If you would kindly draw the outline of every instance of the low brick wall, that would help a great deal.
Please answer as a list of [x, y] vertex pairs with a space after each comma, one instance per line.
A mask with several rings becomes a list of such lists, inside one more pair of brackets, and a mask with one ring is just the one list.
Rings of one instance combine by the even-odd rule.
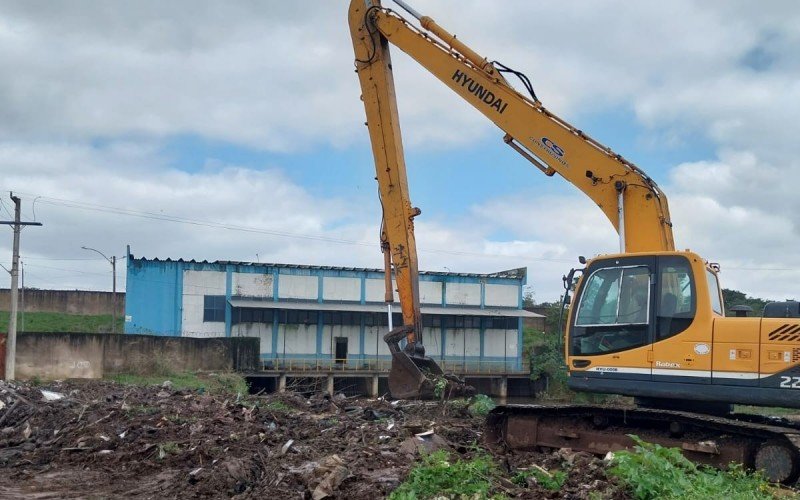
[[[24, 312], [51, 312], [71, 314], [93, 315], [112, 314], [114, 307], [113, 295], [111, 292], [93, 291], [68, 290], [30, 289], [24, 289], [24, 299], [20, 290], [19, 303], [20, 310], [24, 306]], [[0, 289], [0, 311], [10, 311], [10, 289]], [[117, 315], [122, 318], [125, 313], [125, 292], [117, 292]]]
[[250, 337], [222, 338], [207, 339], [140, 335], [121, 335], [82, 333], [19, 333], [17, 339], [16, 378], [23, 380], [37, 377], [44, 380], [74, 378], [100, 378], [111, 375], [126, 373], [143, 375], [168, 372], [199, 371], [253, 371], [259, 368], [260, 339]]

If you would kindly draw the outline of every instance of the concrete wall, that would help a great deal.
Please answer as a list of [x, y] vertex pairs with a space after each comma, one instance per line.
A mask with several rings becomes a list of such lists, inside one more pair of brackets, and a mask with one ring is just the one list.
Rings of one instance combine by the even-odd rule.
[[284, 299], [299, 299], [316, 300], [318, 296], [319, 277], [315, 276], [309, 276], [285, 274], [281, 274], [279, 280], [279, 298]]
[[237, 338], [197, 339], [140, 335], [119, 335], [76, 333], [20, 333], [17, 340], [16, 370], [18, 379], [30, 379], [36, 377], [43, 379], [96, 378], [123, 373], [144, 375], [154, 373], [194, 371], [226, 371], [230, 370], [249, 371], [259, 369], [259, 343], [257, 338]]
[[264, 298], [273, 298], [274, 288], [273, 276], [271, 274], [253, 273], [232, 273], [233, 280], [231, 294], [235, 296], [264, 299]]
[[345, 301], [356, 302], [360, 301], [361, 295], [361, 281], [359, 278], [343, 277], [326, 277], [323, 277], [323, 300], [328, 301]]
[[447, 304], [458, 305], [479, 306], [481, 303], [481, 283], [448, 283], [445, 292]]
[[488, 306], [514, 307], [518, 307], [519, 303], [519, 286], [514, 285], [492, 284], [485, 284], [485, 305]]
[[[92, 291], [66, 290], [24, 289], [24, 312], [50, 312], [89, 315], [113, 314], [113, 296], [112, 292]], [[10, 289], [0, 289], [0, 311], [10, 311]], [[125, 309], [125, 292], [117, 292], [117, 311], [118, 317], [123, 317]]]
[[182, 319], [182, 328], [181, 335], [185, 337], [206, 338], [225, 336], [225, 322], [204, 322], [204, 299], [206, 295], [226, 295], [226, 272], [183, 270]]

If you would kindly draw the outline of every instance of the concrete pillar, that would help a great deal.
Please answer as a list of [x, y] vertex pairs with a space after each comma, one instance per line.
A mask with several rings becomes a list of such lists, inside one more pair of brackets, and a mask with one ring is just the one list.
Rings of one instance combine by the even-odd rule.
[[369, 396], [372, 397], [376, 397], [378, 396], [379, 386], [379, 377], [376, 373], [372, 377], [370, 386], [369, 391]]
[[508, 377], [503, 375], [500, 379], [499, 389], [498, 394], [497, 396], [501, 398], [507, 398], [508, 394]]
[[286, 385], [287, 377], [285, 373], [281, 373], [279, 377], [278, 382], [278, 393], [282, 393], [286, 391]]
[[327, 378], [326, 391], [331, 397], [334, 393], [334, 378], [333, 374], [328, 374]]

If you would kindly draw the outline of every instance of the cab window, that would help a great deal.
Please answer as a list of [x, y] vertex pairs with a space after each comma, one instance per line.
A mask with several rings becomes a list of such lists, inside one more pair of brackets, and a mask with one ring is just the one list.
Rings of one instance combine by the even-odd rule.
[[709, 291], [711, 300], [712, 310], [719, 315], [723, 315], [723, 311], [721, 299], [719, 286], [717, 277], [714, 273], [707, 269], [706, 272], [708, 284]]
[[630, 324], [648, 324], [648, 308], [650, 288], [650, 275], [648, 267], [640, 266], [638, 267], [600, 269], [591, 275], [580, 303], [576, 325], [580, 326]]
[[646, 266], [598, 269], [589, 277], [580, 298], [570, 350], [573, 355], [595, 355], [619, 351], [644, 345], [648, 338], [648, 332], [650, 293], [650, 269]]
[[657, 340], [662, 340], [675, 335], [687, 329], [694, 318], [696, 309], [695, 289], [689, 262], [686, 258], [677, 256], [659, 258], [659, 278], [656, 326], [656, 334]]

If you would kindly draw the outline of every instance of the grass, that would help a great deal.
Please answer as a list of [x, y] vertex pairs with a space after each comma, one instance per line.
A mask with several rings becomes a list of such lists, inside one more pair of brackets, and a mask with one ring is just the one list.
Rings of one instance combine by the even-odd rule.
[[389, 500], [417, 500], [439, 498], [458, 498], [481, 499], [489, 498], [493, 479], [497, 477], [498, 473], [497, 467], [489, 456], [484, 454], [479, 454], [469, 460], [457, 459], [453, 461], [449, 453], [444, 450], [440, 450], [423, 456], [421, 462], [412, 469], [407, 479], [389, 495]]
[[548, 472], [542, 469], [533, 468], [519, 471], [512, 479], [512, 482], [520, 486], [527, 486], [528, 482], [528, 478], [532, 478], [544, 488], [554, 492], [560, 490], [566, 481], [568, 474], [564, 471], [558, 471]]
[[742, 413], [759, 415], [771, 417], [781, 417], [795, 415], [800, 415], [800, 409], [777, 407], [763, 407], [744, 405], [735, 405], [734, 408], [735, 413]]
[[678, 448], [666, 448], [656, 444], [647, 443], [635, 436], [631, 436], [637, 443], [634, 450], [616, 452], [609, 473], [622, 481], [634, 498], [641, 500], [661, 499], [668, 500], [677, 500], [703, 498], [717, 498], [729, 500], [753, 500], [774, 498], [772, 486], [758, 474], [747, 473], [739, 466], [732, 466], [727, 470], [719, 470], [708, 466], [696, 465], [684, 457]]
[[281, 401], [269, 401], [264, 407], [269, 410], [279, 412], [290, 413], [294, 411], [294, 409], [285, 403]]
[[180, 451], [180, 447], [177, 443], [171, 442], [166, 442], [162, 444], [159, 444], [158, 449], [158, 459], [160, 460], [171, 454], [178, 454]]
[[[48, 312], [27, 312], [23, 315], [19, 314], [17, 320], [17, 332], [73, 332], [108, 333], [112, 331], [112, 315], [83, 315]], [[9, 311], [0, 311], [0, 332], [7, 332], [10, 315]], [[117, 332], [122, 332], [124, 328], [124, 316], [118, 318], [117, 325]]]
[[123, 374], [108, 377], [108, 379], [124, 385], [144, 386], [161, 385], [167, 380], [171, 381], [173, 389], [183, 389], [196, 390], [213, 394], [224, 394], [245, 396], [249, 393], [246, 381], [240, 375], [233, 373], [205, 374], [190, 372], [185, 373], [158, 375], [145, 375]]

